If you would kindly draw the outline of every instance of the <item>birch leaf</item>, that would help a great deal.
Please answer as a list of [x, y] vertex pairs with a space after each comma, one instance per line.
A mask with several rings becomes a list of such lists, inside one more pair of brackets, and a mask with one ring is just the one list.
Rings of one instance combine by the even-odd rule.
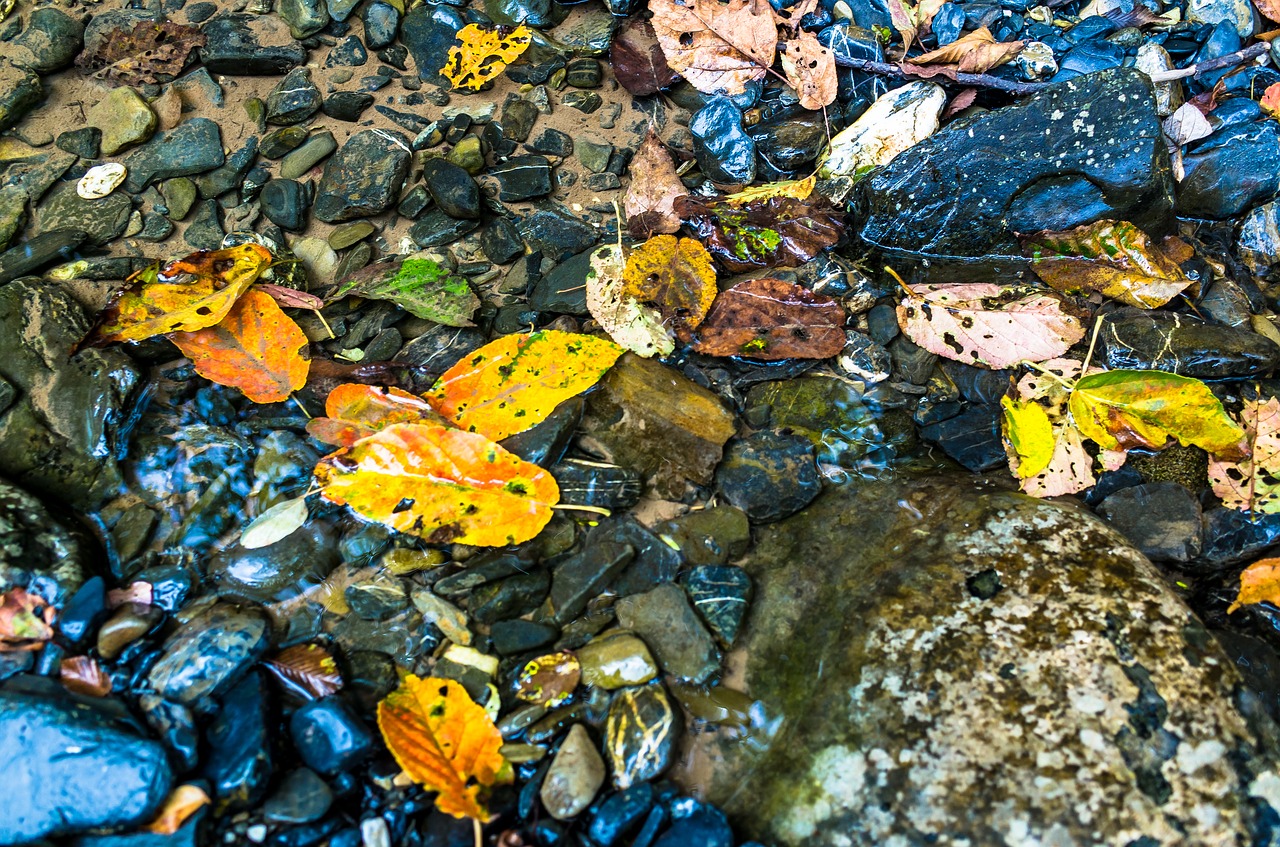
[[1267, 514], [1280, 514], [1280, 399], [1271, 396], [1264, 402], [1244, 400], [1241, 418], [1250, 448], [1251, 456], [1235, 461], [1211, 457], [1208, 467], [1208, 475], [1214, 493], [1228, 506], [1239, 510]]

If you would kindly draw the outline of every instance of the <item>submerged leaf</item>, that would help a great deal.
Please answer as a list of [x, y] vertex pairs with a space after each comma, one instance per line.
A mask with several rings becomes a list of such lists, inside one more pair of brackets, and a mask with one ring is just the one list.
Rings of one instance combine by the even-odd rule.
[[330, 652], [318, 644], [298, 644], [285, 649], [271, 658], [264, 660], [264, 664], [286, 688], [305, 698], [318, 699], [332, 695], [343, 687], [343, 682], [337, 663]]
[[59, 668], [59, 678], [64, 688], [75, 694], [92, 697], [104, 697], [113, 690], [113, 682], [111, 677], [98, 662], [88, 656], [73, 656], [62, 659]]
[[623, 210], [629, 231], [637, 238], [646, 238], [659, 233], [675, 233], [680, 229], [681, 220], [674, 210], [674, 202], [688, 193], [679, 178], [670, 154], [651, 127], [629, 166], [630, 181], [623, 201]]
[[166, 799], [156, 818], [144, 828], [147, 832], [163, 835], [174, 835], [191, 816], [203, 806], [210, 804], [210, 798], [202, 788], [192, 784], [184, 784], [175, 788]]
[[703, 321], [717, 294], [716, 274], [708, 251], [697, 240], [659, 234], [631, 250], [623, 273], [623, 294], [640, 302], [652, 304], [662, 315], [666, 323], [678, 332], [692, 330]]
[[422, 258], [409, 258], [401, 261], [382, 262], [368, 266], [342, 280], [326, 298], [329, 303], [351, 295], [392, 302], [415, 317], [454, 327], [473, 326], [471, 319], [481, 302], [464, 277], [452, 273], [433, 260]]
[[1265, 403], [1254, 400], [1244, 400], [1241, 417], [1250, 449], [1250, 455], [1237, 461], [1211, 457], [1208, 467], [1208, 475], [1214, 492], [1227, 507], [1264, 514], [1280, 514], [1280, 399], [1269, 397]]
[[347, 382], [332, 389], [326, 399], [326, 417], [313, 418], [307, 425], [308, 434], [320, 441], [337, 446], [346, 447], [386, 426], [396, 423], [444, 423], [424, 399], [397, 388]]
[[290, 535], [305, 523], [309, 515], [305, 495], [283, 501], [272, 506], [254, 519], [241, 533], [240, 546], [246, 549], [256, 549], [274, 544]]
[[366, 518], [437, 544], [452, 542], [485, 546], [516, 544], [534, 537], [551, 518], [551, 506], [559, 501], [559, 489], [549, 472], [523, 460], [479, 434], [430, 424], [394, 424], [321, 460], [314, 471], [324, 499], [347, 506]]
[[611, 66], [618, 81], [629, 93], [638, 96], [646, 96], [654, 94], [670, 85], [678, 78], [678, 74], [668, 64], [652, 25], [646, 17], [634, 16], [626, 21], [615, 34], [610, 49]]
[[839, 354], [845, 346], [845, 311], [838, 301], [789, 282], [775, 279], [756, 279], [739, 283], [721, 293], [698, 331], [699, 341], [693, 347], [698, 352], [716, 356], [738, 356], [769, 361], [790, 358], [824, 359]]
[[1280, 607], [1280, 558], [1265, 558], [1251, 564], [1239, 575], [1240, 587], [1236, 598], [1227, 610], [1228, 615], [1233, 613], [1242, 606], [1259, 604], [1265, 602]]
[[675, 210], [694, 231], [718, 262], [734, 274], [758, 269], [798, 267], [839, 241], [844, 231], [843, 214], [821, 203], [810, 203], [790, 197], [774, 196], [737, 207], [729, 203], [712, 201], [690, 196], [677, 200]]
[[666, 356], [674, 350], [674, 337], [655, 308], [643, 304], [623, 292], [623, 276], [626, 264], [625, 252], [619, 245], [606, 245], [597, 249], [592, 255], [586, 279], [586, 301], [589, 312], [615, 343], [643, 357]]
[[649, 0], [653, 26], [669, 66], [698, 90], [707, 93], [742, 94], [747, 83], [764, 77], [774, 62], [778, 38], [772, 7], [764, 0]]
[[528, 27], [523, 24], [515, 27], [493, 26], [472, 23], [464, 27], [455, 35], [460, 44], [450, 47], [445, 65], [438, 70], [450, 81], [454, 89], [478, 90], [486, 83], [500, 75], [505, 68], [525, 51], [531, 42], [532, 34]]
[[476, 704], [458, 682], [448, 679], [408, 675], [402, 684], [379, 704], [377, 712], [378, 725], [387, 747], [409, 777], [429, 790], [439, 792], [436, 803], [438, 810], [458, 818], [470, 817], [483, 822], [489, 817], [481, 795], [487, 788], [504, 781], [510, 770], [501, 754], [502, 736], [483, 707]]
[[816, 185], [816, 176], [812, 175], [804, 179], [780, 181], [747, 187], [735, 193], [724, 196], [722, 201], [732, 206], [738, 207], [775, 197], [788, 197], [803, 201], [811, 195]]

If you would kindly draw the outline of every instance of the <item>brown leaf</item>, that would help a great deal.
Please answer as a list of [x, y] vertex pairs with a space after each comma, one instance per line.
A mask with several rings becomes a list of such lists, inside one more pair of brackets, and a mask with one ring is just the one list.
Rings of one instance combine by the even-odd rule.
[[732, 273], [743, 273], [751, 270], [781, 267], [798, 267], [839, 241], [844, 231], [843, 214], [819, 201], [811, 203], [788, 197], [772, 197], [738, 207], [725, 203], [689, 196], [676, 201], [675, 210], [695, 232], [717, 261]]
[[343, 687], [343, 681], [335, 660], [325, 648], [316, 644], [302, 644], [287, 648], [264, 662], [286, 689], [307, 699], [318, 699], [334, 694]]
[[742, 282], [722, 292], [698, 332], [699, 340], [693, 348], [698, 352], [716, 356], [737, 356], [770, 361], [789, 358], [823, 359], [839, 354], [845, 345], [845, 311], [838, 301], [785, 281], [765, 278]]
[[716, 275], [709, 253], [697, 240], [659, 234], [633, 249], [627, 258], [623, 274], [623, 295], [655, 306], [662, 315], [665, 323], [680, 333], [696, 328], [706, 316], [717, 294]]
[[955, 95], [949, 103], [941, 116], [941, 120], [945, 121], [955, 116], [973, 104], [979, 91], [975, 88], [966, 88]]
[[637, 15], [628, 19], [615, 34], [610, 50], [611, 65], [618, 82], [633, 95], [640, 96], [651, 95], [667, 87], [677, 79], [678, 75], [668, 64], [652, 25], [647, 18]]
[[14, 587], [0, 596], [0, 652], [34, 651], [40, 648], [53, 637], [52, 624], [56, 615], [55, 610], [43, 598], [20, 587]]
[[60, 665], [60, 679], [64, 687], [72, 693], [95, 697], [103, 697], [111, 692], [113, 685], [110, 677], [95, 660], [87, 656], [76, 656], [63, 659]]
[[325, 303], [323, 299], [312, 294], [305, 292], [269, 283], [259, 282], [257, 286], [259, 290], [269, 294], [283, 308], [297, 308], [317, 311], [324, 307]]
[[174, 835], [188, 819], [201, 807], [211, 802], [209, 796], [199, 787], [188, 783], [175, 788], [169, 796], [155, 819], [145, 827], [146, 831], [162, 835]]
[[676, 169], [669, 153], [651, 127], [630, 165], [630, 179], [623, 203], [623, 211], [629, 231], [637, 238], [647, 238], [655, 234], [677, 232], [682, 224], [680, 218], [675, 212], [673, 206], [676, 199], [688, 194], [676, 173]]
[[797, 92], [800, 105], [806, 109], [820, 110], [834, 101], [837, 94], [837, 77], [835, 60], [832, 51], [821, 45], [814, 33], [801, 31], [794, 38], [779, 43], [781, 64], [788, 82]]
[[717, 0], [650, 0], [649, 6], [653, 14], [652, 24], [669, 65], [696, 88], [706, 93], [741, 94], [748, 82], [764, 77], [774, 62], [778, 36], [772, 9], [767, 0], [732, 0], [722, 3]]
[[1263, 16], [1271, 21], [1280, 22], [1280, 0], [1253, 0], [1254, 5], [1261, 14]]
[[205, 44], [205, 35], [196, 27], [169, 22], [139, 21], [130, 29], [118, 28], [98, 40], [96, 50], [84, 50], [76, 59], [76, 65], [101, 79], [108, 79], [127, 85], [158, 84], [171, 81], [183, 71], [195, 50]]
[[981, 27], [952, 43], [914, 58], [912, 63], [917, 66], [938, 65], [954, 65], [959, 73], [983, 73], [1009, 61], [1019, 53], [1026, 44], [1021, 41], [1002, 43], [996, 41], [988, 28]]

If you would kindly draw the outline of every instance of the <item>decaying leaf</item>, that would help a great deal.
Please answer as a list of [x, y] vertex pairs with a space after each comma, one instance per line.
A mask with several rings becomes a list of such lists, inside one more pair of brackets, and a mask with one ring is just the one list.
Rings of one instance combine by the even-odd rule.
[[381, 262], [365, 267], [340, 282], [325, 298], [329, 303], [350, 295], [393, 302], [415, 317], [454, 327], [468, 327], [473, 325], [471, 319], [481, 302], [464, 278], [452, 273], [433, 260], [422, 258], [410, 258], [400, 261]]
[[845, 346], [845, 311], [838, 301], [789, 282], [775, 279], [756, 279], [739, 283], [721, 293], [697, 333], [699, 339], [693, 349], [712, 356], [736, 356], [769, 361], [790, 358], [824, 359], [839, 354]]
[[651, 127], [631, 163], [629, 170], [630, 179], [623, 203], [623, 211], [629, 231], [637, 238], [646, 238], [659, 233], [675, 233], [680, 229], [681, 221], [674, 209], [675, 200], [688, 194], [679, 178], [669, 152]]
[[1066, 293], [1096, 292], [1129, 305], [1149, 309], [1164, 305], [1194, 282], [1181, 270], [1180, 262], [1190, 257], [1190, 247], [1172, 235], [1159, 244], [1153, 243], [1144, 232], [1128, 222], [1104, 220], [1061, 232], [1044, 232], [1023, 238], [1024, 251], [1031, 258], [1034, 271], [1043, 281], [1056, 290]]
[[737, 206], [690, 196], [676, 200], [675, 209], [719, 263], [732, 273], [743, 273], [758, 269], [798, 267], [839, 241], [844, 231], [843, 214], [820, 202], [812, 203], [785, 196], [775, 196]]
[[211, 802], [210, 798], [202, 788], [191, 784], [184, 784], [173, 789], [155, 819], [144, 828], [148, 832], [164, 835], [171, 835], [177, 832], [182, 826], [197, 810]]
[[263, 662], [285, 687], [306, 699], [319, 699], [334, 694], [342, 688], [343, 682], [337, 663], [329, 651], [319, 644], [300, 644], [285, 649]]
[[661, 315], [655, 308], [642, 304], [633, 297], [623, 293], [623, 277], [626, 264], [625, 252], [620, 245], [606, 245], [597, 249], [592, 255], [586, 282], [586, 301], [589, 312], [615, 343], [643, 357], [666, 356], [674, 350], [675, 339], [672, 332], [664, 323]]
[[325, 303], [323, 299], [313, 294], [269, 283], [259, 282], [257, 286], [259, 290], [269, 294], [283, 308], [297, 308], [315, 311], [324, 307]]
[[[1184, 145], [1206, 137], [1213, 133], [1213, 127], [1203, 113], [1192, 103], [1183, 103], [1162, 123], [1162, 129], [1169, 143], [1174, 146]], [[1280, 88], [1275, 92], [1280, 96]]]
[[821, 45], [815, 34], [801, 30], [793, 37], [779, 43], [778, 47], [783, 72], [788, 82], [797, 93], [800, 105], [806, 109], [820, 110], [835, 101], [837, 93], [837, 71], [834, 57], [831, 50]]
[[111, 678], [97, 661], [87, 656], [75, 656], [62, 659], [59, 669], [59, 678], [65, 688], [72, 693], [93, 697], [103, 697], [110, 693], [113, 687]]
[[700, 91], [733, 95], [742, 93], [748, 82], [764, 77], [774, 62], [778, 37], [773, 11], [767, 0], [732, 0], [722, 3], [718, 0], [650, 0], [649, 7], [653, 13], [652, 24], [669, 66]]
[[1280, 22], [1280, 0], [1253, 0], [1253, 4], [1264, 17], [1271, 21]]
[[618, 81], [629, 93], [638, 96], [649, 96], [667, 87], [678, 78], [678, 74], [669, 66], [652, 25], [646, 17], [636, 15], [630, 18], [615, 33], [610, 49], [611, 66]]
[[911, 59], [912, 66], [946, 65], [955, 67], [957, 72], [980, 74], [1012, 60], [1026, 46], [1023, 41], [997, 42], [988, 27], [981, 27], [951, 43]]
[[433, 408], [447, 420], [464, 430], [479, 433], [497, 441], [530, 428], [544, 420], [561, 402], [586, 390], [598, 381], [622, 353], [623, 349], [612, 342], [586, 335], [553, 330], [543, 330], [500, 337], [463, 358], [441, 376], [426, 398]]
[[1074, 423], [1084, 435], [1107, 449], [1163, 449], [1171, 438], [1183, 444], [1197, 446], [1221, 458], [1240, 458], [1248, 452], [1245, 431], [1227, 416], [1220, 402], [1203, 382], [1171, 373], [1149, 370], [1113, 370], [1081, 377], [1071, 395], [1069, 407]]
[[910, 49], [911, 45], [921, 35], [929, 34], [932, 20], [946, 0], [922, 0], [918, 4], [905, 0], [887, 0], [892, 26], [901, 35], [904, 52]]
[[56, 616], [55, 610], [39, 595], [27, 592], [23, 587], [13, 587], [0, 596], [0, 652], [36, 651], [54, 636], [52, 625]]
[[1056, 426], [1054, 430], [1054, 450], [1049, 464], [1036, 475], [1020, 481], [1020, 486], [1025, 493], [1038, 497], [1053, 497], [1074, 494], [1088, 489], [1097, 483], [1093, 471], [1093, 460], [1085, 448], [1080, 432], [1073, 426]]
[[724, 196], [722, 201], [730, 206], [739, 207], [776, 197], [788, 197], [803, 201], [808, 199], [816, 185], [816, 174], [803, 179], [774, 182], [747, 187], [735, 193]]
[[305, 523], [310, 514], [304, 497], [296, 497], [275, 504], [254, 519], [241, 533], [240, 546], [246, 549], [256, 549], [274, 544], [290, 535]]
[[1238, 460], [1229, 460], [1211, 457], [1208, 467], [1208, 475], [1214, 492], [1227, 507], [1263, 514], [1280, 514], [1280, 399], [1271, 396], [1264, 402], [1244, 400], [1241, 417], [1251, 455]]
[[76, 65], [100, 79], [107, 79], [128, 85], [159, 84], [171, 81], [183, 71], [197, 48], [204, 46], [205, 37], [198, 27], [179, 24], [171, 21], [139, 21], [130, 29], [119, 28], [96, 40], [97, 48], [84, 50], [76, 59]]
[[354, 383], [346, 383], [333, 388], [326, 399], [326, 417], [315, 418], [307, 423], [308, 434], [320, 441], [342, 447], [347, 447], [378, 430], [395, 423], [444, 423], [440, 417], [424, 399], [396, 388]]
[[694, 329], [703, 321], [717, 294], [716, 275], [709, 253], [697, 240], [669, 235], [657, 235], [631, 250], [626, 262], [623, 278], [623, 294], [640, 302], [653, 305], [664, 318], [664, 322], [679, 333]]
[[258, 403], [280, 402], [305, 384], [310, 363], [301, 355], [308, 342], [300, 328], [283, 312], [270, 295], [251, 289], [244, 293], [218, 325], [190, 332], [173, 332], [168, 337], [192, 362], [198, 374], [214, 382], [239, 389], [251, 400]]
[[121, 341], [138, 341], [174, 331], [194, 331], [215, 325], [225, 317], [236, 301], [271, 263], [271, 254], [263, 247], [252, 243], [215, 251], [202, 251], [158, 268], [148, 268], [131, 275], [128, 287], [116, 295], [100, 316], [97, 324], [80, 346], [98, 347]]
[[965, 363], [998, 370], [1024, 360], [1037, 362], [1058, 357], [1084, 336], [1085, 329], [1080, 319], [1066, 310], [1063, 300], [1057, 295], [1021, 286], [976, 283], [957, 285], [917, 285], [908, 287], [908, 295], [897, 308], [898, 322], [904, 333], [918, 345], [938, 355]]
[[[1017, 396], [1001, 398], [1004, 411], [1002, 428], [1009, 465], [1023, 491], [1036, 497], [1052, 497], [1077, 493], [1094, 485], [1093, 460], [1085, 448], [1080, 434], [1065, 414], [1068, 390], [1036, 371], [1021, 379], [1015, 391]], [[1069, 360], [1055, 360], [1047, 363], [1048, 368], [1066, 377], [1078, 372], [1080, 363]]]
[[406, 774], [428, 790], [437, 792], [436, 805], [439, 810], [458, 818], [466, 816], [485, 822], [489, 816], [481, 795], [490, 787], [509, 780], [510, 770], [500, 752], [502, 737], [485, 709], [474, 702], [459, 683], [448, 679], [410, 675], [379, 704], [377, 714], [379, 729], [388, 748]]
[[473, 23], [466, 26], [456, 34], [459, 45], [450, 47], [446, 62], [440, 71], [450, 82], [454, 89], [478, 90], [486, 83], [500, 75], [505, 68], [525, 51], [531, 42], [532, 34], [528, 27], [522, 24], [516, 27], [488, 26]]
[[533, 538], [547, 523], [559, 498], [558, 486], [548, 472], [514, 455], [480, 434], [430, 424], [394, 424], [321, 460], [314, 471], [324, 499], [348, 506], [363, 517], [436, 544], [454, 542], [484, 546], [516, 544]]

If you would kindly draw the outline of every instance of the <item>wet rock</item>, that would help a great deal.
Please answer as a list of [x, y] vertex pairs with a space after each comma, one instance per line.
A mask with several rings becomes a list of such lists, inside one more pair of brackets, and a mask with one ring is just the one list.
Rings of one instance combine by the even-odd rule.
[[83, 27], [80, 21], [57, 8], [47, 6], [31, 11], [26, 28], [7, 46], [8, 55], [17, 65], [44, 74], [60, 70], [70, 65], [80, 51], [83, 43]]
[[341, 91], [330, 95], [324, 100], [321, 107], [324, 114], [334, 119], [353, 122], [358, 120], [364, 111], [374, 104], [374, 96], [365, 92]]
[[97, 636], [97, 645], [98, 653], [103, 659], [114, 660], [123, 652], [126, 647], [144, 635], [159, 623], [164, 618], [164, 612], [159, 606], [128, 603], [120, 607], [99, 628]]
[[69, 358], [67, 354], [91, 328], [81, 306], [60, 286], [31, 279], [11, 283], [0, 289], [0, 375], [19, 395], [0, 416], [0, 464], [9, 478], [37, 492], [82, 509], [94, 509], [116, 492], [122, 480], [117, 464], [117, 432], [129, 415], [129, 399], [140, 378], [129, 357], [117, 350], [84, 350]]
[[696, 510], [654, 526], [653, 530], [666, 543], [679, 552], [684, 563], [691, 565], [720, 565], [740, 556], [746, 551], [750, 540], [750, 525], [744, 512], [732, 506], [714, 506]]
[[400, 20], [400, 12], [396, 7], [387, 3], [373, 2], [367, 4], [363, 7], [361, 15], [364, 26], [366, 43], [370, 49], [380, 49], [393, 43], [395, 39]]
[[349, 769], [365, 760], [374, 751], [374, 735], [339, 697], [332, 696], [311, 702], [295, 711], [290, 723], [291, 736], [302, 760], [311, 768], [321, 773], [330, 774]]
[[122, 150], [145, 142], [150, 139], [157, 127], [157, 116], [150, 106], [130, 87], [122, 86], [114, 89], [88, 111], [85, 120], [86, 124], [101, 131], [100, 151], [103, 156], [112, 156]]
[[641, 472], [658, 492], [679, 496], [687, 480], [699, 485], [709, 483], [722, 454], [722, 446], [736, 430], [733, 416], [714, 394], [658, 363], [626, 353], [601, 381], [599, 389], [588, 396], [582, 424], [584, 444], [613, 463]]
[[742, 110], [728, 97], [716, 97], [692, 116], [689, 126], [694, 142], [694, 151], [700, 171], [714, 182], [732, 184], [748, 184], [754, 180], [756, 165], [756, 144], [742, 127]]
[[521, 98], [511, 100], [505, 104], [502, 110], [501, 122], [504, 134], [512, 141], [523, 142], [527, 140], [538, 117], [539, 113], [537, 108], [531, 101]]
[[946, 102], [945, 90], [933, 83], [919, 81], [909, 83], [883, 95], [851, 125], [832, 138], [829, 149], [819, 162], [819, 175], [825, 178], [861, 176], [873, 168], [887, 164], [904, 151], [914, 146], [937, 131], [942, 109]]
[[821, 120], [797, 118], [755, 127], [749, 130], [755, 143], [758, 157], [771, 174], [789, 174], [811, 164], [827, 143], [826, 127]]
[[752, 592], [751, 578], [740, 567], [707, 565], [693, 568], [684, 578], [684, 587], [693, 605], [719, 643], [726, 648], [731, 647], [736, 640], [746, 613]]
[[206, 199], [197, 204], [195, 214], [182, 235], [187, 245], [196, 250], [214, 250], [221, 246], [225, 233], [221, 219], [220, 206], [216, 200]]
[[574, 145], [573, 137], [568, 134], [552, 128], [547, 128], [533, 141], [526, 145], [526, 149], [535, 153], [539, 153], [551, 156], [567, 157], [573, 155]]
[[115, 239], [124, 233], [133, 207], [127, 194], [117, 191], [99, 199], [86, 199], [79, 196], [76, 183], [63, 183], [52, 191], [39, 206], [36, 224], [36, 232], [51, 232], [57, 230], [79, 230], [86, 233], [90, 242], [96, 244], [104, 244]]
[[814, 460], [814, 447], [805, 436], [775, 431], [763, 431], [748, 436], [730, 444], [716, 472], [716, 482], [728, 502], [742, 509], [753, 522], [771, 522], [793, 514], [814, 499], [821, 490], [821, 479]]
[[302, 184], [292, 179], [272, 179], [265, 184], [260, 194], [262, 212], [266, 218], [286, 231], [297, 232], [305, 229], [310, 201], [309, 190]]
[[635, 552], [627, 545], [603, 542], [595, 544], [556, 563], [553, 568], [551, 588], [546, 609], [546, 618], [559, 625], [564, 625], [578, 616], [586, 608], [587, 602], [601, 592], [632, 560]]
[[[0, 481], [0, 594], [15, 586], [23, 587], [57, 608], [62, 608], [82, 586], [88, 576], [86, 554], [79, 536], [65, 527], [39, 500], [12, 484]], [[73, 640], [74, 635], [63, 632]]]
[[316, 217], [324, 222], [333, 223], [375, 215], [389, 208], [395, 203], [408, 171], [410, 155], [409, 139], [400, 132], [383, 130], [365, 130], [351, 136], [325, 167], [314, 206]]
[[482, 624], [519, 617], [537, 609], [548, 595], [551, 584], [551, 575], [543, 568], [538, 568], [526, 573], [521, 573], [499, 581], [486, 584], [477, 589], [470, 598], [469, 610], [473, 619]]
[[1122, 489], [1103, 500], [1097, 507], [1098, 512], [1147, 557], [1155, 561], [1187, 562], [1197, 557], [1201, 549], [1201, 510], [1198, 500], [1181, 484], [1167, 482], [1146, 484]]
[[537, 210], [517, 220], [516, 227], [530, 249], [555, 262], [563, 262], [569, 257], [581, 254], [597, 242], [597, 233], [594, 227], [562, 207], [554, 204]]
[[675, 585], [667, 583], [648, 592], [618, 599], [615, 609], [620, 625], [637, 633], [653, 651], [662, 669], [673, 676], [697, 683], [703, 682], [719, 668], [719, 654], [710, 635], [692, 607], [685, 592]]
[[60, 230], [32, 237], [21, 244], [10, 248], [0, 255], [0, 284], [9, 283], [33, 271], [41, 269], [60, 259], [65, 260], [72, 258], [74, 249], [87, 239], [87, 233], [75, 230]]
[[323, 523], [313, 521], [273, 544], [256, 549], [245, 549], [237, 543], [215, 553], [209, 561], [208, 576], [223, 595], [258, 602], [284, 599], [320, 583], [340, 562], [332, 531]]
[[1007, 460], [1001, 436], [1001, 408], [995, 404], [972, 404], [967, 406], [958, 414], [940, 421], [934, 421], [920, 428], [920, 436], [939, 445], [948, 456], [975, 473], [992, 470], [1005, 464]]
[[337, 143], [331, 132], [318, 132], [309, 138], [299, 146], [286, 154], [281, 163], [279, 174], [283, 179], [300, 179], [314, 167], [337, 150]]
[[280, 75], [305, 62], [307, 57], [307, 50], [293, 38], [286, 23], [280, 18], [271, 14], [225, 13], [211, 19], [201, 28], [207, 40], [200, 53], [204, 67], [211, 73], [235, 76], [244, 75]]
[[574, 724], [557, 752], [545, 777], [540, 792], [540, 798], [544, 807], [551, 816], [558, 820], [567, 820], [575, 817], [588, 807], [605, 780], [605, 764], [583, 724]]
[[689, 814], [677, 818], [655, 843], [655, 847], [683, 847], [695, 845], [699, 847], [731, 847], [735, 843], [733, 833], [723, 813], [713, 807], [699, 804], [697, 808]]
[[211, 785], [218, 809], [235, 810], [249, 808], [260, 802], [267, 790], [273, 771], [272, 745], [269, 733], [272, 729], [266, 684], [260, 672], [253, 672], [246, 676], [225, 693], [220, 708], [208, 726], [205, 735], [209, 751], [201, 771]]
[[124, 188], [131, 193], [138, 193], [154, 182], [206, 172], [224, 164], [225, 158], [218, 124], [208, 118], [198, 117], [187, 120], [174, 129], [157, 133], [149, 142], [127, 156], [123, 161], [128, 171]]
[[610, 707], [606, 722], [606, 750], [611, 768], [613, 785], [622, 790], [661, 775], [674, 762], [677, 743], [682, 731], [682, 721], [662, 683], [655, 682], [645, 686], [625, 689], [618, 693]]
[[18, 66], [7, 58], [0, 58], [0, 131], [14, 127], [44, 96], [44, 90], [39, 77], [35, 72]]
[[332, 793], [327, 784], [311, 769], [303, 767], [289, 772], [276, 790], [263, 805], [263, 816], [268, 823], [296, 824], [310, 823], [323, 817], [332, 804]]
[[0, 765], [4, 766], [6, 789], [0, 796], [0, 844], [27, 843], [50, 836], [74, 834], [99, 827], [136, 826], [148, 821], [166, 797], [173, 778], [163, 746], [146, 738], [124, 717], [124, 706], [112, 698], [95, 705], [71, 698], [56, 687], [25, 689], [12, 685], [0, 691]]
[[602, 463], [573, 459], [566, 459], [554, 465], [552, 472], [559, 486], [562, 503], [598, 507], [615, 512], [624, 510], [634, 505], [640, 500], [643, 490], [643, 481], [638, 473], [628, 469]]
[[441, 159], [431, 159], [423, 166], [423, 180], [430, 195], [440, 209], [451, 217], [463, 219], [478, 219], [480, 215], [480, 196], [479, 187], [466, 170], [459, 166]]
[[7, 248], [15, 236], [20, 233], [27, 220], [27, 213], [26, 208], [28, 197], [27, 191], [20, 185], [0, 186], [0, 250]]
[[818, 463], [853, 467], [885, 439], [861, 394], [845, 381], [821, 376], [803, 376], [795, 379], [764, 382], [751, 387], [744, 401], [744, 417], [754, 426], [788, 430], [805, 436], [814, 446]]
[[540, 312], [559, 314], [588, 315], [585, 293], [586, 276], [590, 270], [590, 260], [593, 251], [589, 250], [573, 256], [562, 262], [535, 282], [529, 297], [529, 306]]
[[1266, 274], [1271, 266], [1280, 261], [1280, 203], [1270, 202], [1255, 209], [1246, 216], [1240, 228], [1238, 246], [1239, 256], [1252, 273], [1259, 276]]
[[518, 202], [545, 196], [553, 190], [551, 164], [546, 157], [537, 155], [511, 156], [507, 161], [489, 171], [498, 181], [500, 187], [499, 199], [504, 202]]
[[409, 236], [421, 250], [436, 249], [453, 243], [480, 227], [479, 221], [452, 217], [439, 209], [434, 209], [421, 217], [409, 230]]
[[166, 641], [163, 654], [150, 671], [147, 678], [150, 685], [166, 698], [182, 704], [191, 704], [204, 697], [215, 697], [230, 687], [266, 650], [270, 643], [270, 630], [265, 616], [255, 609], [217, 603], [179, 627]]
[[265, 97], [266, 115], [267, 124], [290, 125], [301, 123], [321, 109], [322, 96], [319, 90], [311, 79], [309, 68], [294, 68]]
[[1241, 39], [1246, 39], [1252, 36], [1255, 30], [1256, 16], [1252, 6], [1243, 0], [1189, 0], [1185, 13], [1187, 22], [1198, 24], [1218, 24], [1224, 22], [1229, 23]]
[[404, 17], [400, 30], [401, 43], [407, 48], [412, 56], [420, 78], [425, 81], [444, 80], [438, 73], [441, 64], [441, 57], [447, 55], [449, 47], [453, 44], [456, 34], [466, 23], [458, 11], [448, 6], [426, 4], [411, 9]]
[[652, 785], [646, 782], [642, 782], [608, 797], [598, 806], [588, 832], [590, 840], [601, 847], [611, 847], [636, 827], [649, 811], [653, 804], [654, 796]]
[[291, 35], [296, 39], [300, 40], [321, 30], [329, 23], [330, 17], [325, 0], [280, 0], [277, 9], [279, 15], [289, 27]]
[[[1145, 558], [1109, 528], [1070, 505], [1032, 499], [968, 478], [880, 479], [832, 488], [798, 516], [764, 529], [745, 566], [758, 585], [750, 627], [742, 643], [746, 689], [769, 720], [786, 720], [786, 732], [772, 739], [762, 726], [759, 747], [713, 735], [696, 737], [688, 771], [707, 778], [707, 799], [723, 808], [746, 835], [782, 845], [880, 845], [896, 839], [987, 839], [986, 833], [1024, 825], [1026, 837], [1062, 841], [1174, 845], [1254, 831], [1256, 806], [1277, 780], [1273, 756], [1260, 750], [1244, 717], [1232, 706], [1235, 677], [1229, 662]], [[980, 574], [994, 583], [979, 594], [971, 586]], [[1010, 726], [1035, 726], [1035, 730], [1012, 734]]]
[[531, 652], [553, 644], [559, 635], [559, 628], [551, 624], [518, 619], [501, 621], [493, 624], [490, 629], [490, 638], [494, 649], [499, 655], [508, 656]]
[[510, 26], [523, 23], [535, 28], [552, 25], [557, 22], [563, 14], [552, 0], [485, 0], [485, 12], [497, 23]]
[[642, 685], [657, 677], [658, 667], [645, 643], [633, 633], [625, 630], [614, 630], [595, 637], [576, 652], [582, 671], [582, 680], [585, 684], [611, 690], [624, 687]]
[[860, 235], [871, 245], [894, 255], [930, 257], [936, 271], [944, 259], [991, 269], [1001, 258], [1021, 255], [1014, 233], [1068, 228], [1103, 218], [1129, 220], [1148, 231], [1158, 232], [1168, 228], [1174, 188], [1148, 77], [1129, 69], [1115, 69], [1064, 82], [1014, 105], [951, 124], [905, 152], [858, 184], [858, 201], [865, 216]]
[[1280, 348], [1269, 340], [1245, 329], [1206, 324], [1193, 317], [1173, 313], [1124, 310], [1108, 317], [1100, 337], [1108, 369], [1158, 369], [1200, 379], [1216, 379], [1262, 376], [1280, 364]]
[[1183, 158], [1185, 175], [1178, 185], [1177, 211], [1179, 215], [1220, 219], [1230, 218], [1272, 199], [1280, 190], [1280, 127], [1274, 120], [1263, 119], [1253, 122], [1225, 126], [1202, 141], [1189, 146]]
[[486, 226], [481, 233], [481, 248], [486, 258], [495, 264], [508, 264], [524, 253], [524, 246], [514, 226], [505, 219], [498, 219]]

